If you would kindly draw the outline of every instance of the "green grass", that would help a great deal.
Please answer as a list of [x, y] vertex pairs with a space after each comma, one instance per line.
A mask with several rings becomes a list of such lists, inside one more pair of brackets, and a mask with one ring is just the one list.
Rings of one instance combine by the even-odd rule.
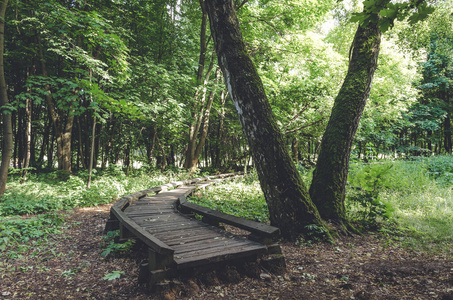
[[245, 177], [223, 182], [210, 187], [198, 193], [189, 199], [191, 202], [213, 209], [221, 211], [225, 213], [232, 214], [244, 218], [262, 222], [269, 222], [269, 215], [266, 203], [255, 173]]
[[[357, 222], [359, 217], [370, 216], [363, 212], [364, 207], [351, 200], [358, 190], [371, 190], [375, 188], [376, 192], [370, 194], [377, 197], [376, 203], [383, 204], [379, 208], [385, 211], [381, 214], [376, 214], [375, 219], [370, 221], [378, 223], [374, 229], [384, 226], [382, 231], [390, 232], [392, 236], [406, 246], [416, 251], [422, 251], [434, 254], [442, 254], [451, 257], [453, 246], [453, 181], [449, 181], [453, 173], [453, 157], [448, 156], [425, 158], [414, 161], [396, 161], [367, 164], [357, 164], [351, 165], [346, 203], [348, 210], [349, 216]], [[255, 173], [245, 178], [233, 181], [228, 181], [208, 188], [196, 197], [192, 197], [189, 201], [214, 209], [246, 218], [263, 222], [269, 222], [266, 204]], [[309, 182], [311, 177], [311, 172], [306, 171], [302, 174], [304, 181]]]
[[[453, 181], [450, 181], [451, 175], [450, 171], [453, 166], [453, 156], [439, 156], [437, 157], [424, 158], [414, 161], [403, 161], [387, 162], [383, 164], [391, 164], [391, 168], [387, 174], [383, 175], [380, 183], [378, 196], [381, 201], [392, 208], [391, 216], [397, 227], [403, 234], [398, 238], [402, 243], [417, 251], [442, 254], [449, 256], [453, 256]], [[363, 169], [369, 166], [362, 164], [352, 166], [349, 178], [350, 186], [361, 187], [365, 184], [358, 184], [363, 177]], [[376, 168], [383, 163], [375, 163], [372, 167]], [[350, 188], [349, 196], [354, 193]]]
[[101, 174], [95, 174], [90, 188], [86, 188], [87, 173], [81, 173], [70, 175], [58, 171], [42, 174], [30, 174], [24, 183], [20, 183], [20, 177], [12, 175], [8, 179], [7, 189], [0, 203], [0, 257], [6, 253], [14, 253], [23, 251], [33, 246], [35, 242], [46, 240], [47, 235], [57, 233], [63, 221], [55, 211], [67, 210], [77, 207], [89, 207], [112, 202], [124, 195], [177, 180], [184, 179], [189, 175], [184, 172], [175, 173], [171, 172], [162, 173], [158, 172], [140, 172], [127, 176], [120, 170], [116, 168], [112, 168]]
[[[352, 164], [349, 175], [346, 202], [349, 216], [357, 222], [363, 221], [365, 217], [368, 225], [377, 223], [403, 244], [414, 250], [453, 256], [453, 156], [439, 156], [411, 161], [382, 162], [367, 164]], [[86, 189], [86, 174], [65, 175], [58, 171], [45, 174], [31, 174], [24, 184], [19, 183], [19, 178], [10, 177], [6, 192], [0, 204], [0, 223], [8, 228], [1, 228], [7, 232], [0, 236], [4, 245], [12, 243], [21, 243], [45, 233], [46, 219], [32, 219], [28, 225], [14, 216], [49, 212], [109, 203], [123, 195], [173, 181], [187, 178], [187, 173], [136, 172], [127, 177], [118, 169], [113, 168], [105, 172], [96, 174], [90, 189]], [[256, 174], [252, 173], [241, 179], [223, 182], [198, 193], [189, 201], [214, 209], [249, 219], [269, 223], [269, 216], [265, 200], [260, 188]], [[311, 172], [304, 170], [303, 177], [306, 182], [310, 182]], [[32, 231], [34, 225], [38, 230]], [[371, 214], [363, 209], [369, 209]]]
[[64, 175], [59, 171], [43, 174], [31, 174], [24, 183], [20, 183], [20, 178], [10, 176], [5, 193], [0, 204], [0, 216], [36, 214], [69, 209], [76, 207], [87, 207], [110, 203], [116, 199], [126, 194], [157, 186], [172, 181], [182, 179], [187, 177], [187, 173], [182, 172], [178, 173], [168, 172], [164, 173], [156, 172], [138, 172], [129, 176], [125, 176], [121, 171], [113, 170], [113, 171], [95, 175], [90, 188], [86, 188], [87, 176], [85, 173], [81, 173], [73, 175]]

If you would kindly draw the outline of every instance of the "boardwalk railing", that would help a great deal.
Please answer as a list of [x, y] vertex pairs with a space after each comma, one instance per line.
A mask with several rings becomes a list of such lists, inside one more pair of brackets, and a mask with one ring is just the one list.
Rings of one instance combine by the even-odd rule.
[[[238, 175], [231, 173], [170, 183], [122, 197], [112, 206], [109, 219], [106, 225], [105, 231], [120, 230], [120, 239], [137, 238], [147, 245], [149, 251], [148, 260], [142, 266], [139, 278], [141, 282], [152, 285], [179, 270], [215, 264], [244, 258], [256, 259], [257, 255], [262, 255], [268, 253], [281, 253], [279, 245], [275, 243], [279, 236], [279, 229], [262, 223], [247, 220], [203, 207], [186, 201], [187, 196], [196, 190]], [[219, 223], [228, 224], [243, 229], [251, 233], [248, 239], [236, 236], [226, 232], [218, 227]], [[193, 213], [203, 216], [204, 223], [186, 215]]]

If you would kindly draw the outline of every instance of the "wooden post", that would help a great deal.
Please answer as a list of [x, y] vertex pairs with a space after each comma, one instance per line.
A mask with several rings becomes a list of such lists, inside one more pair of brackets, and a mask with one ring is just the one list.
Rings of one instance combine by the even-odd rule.
[[165, 269], [170, 266], [173, 262], [173, 255], [171, 254], [161, 254], [154, 251], [154, 250], [150, 248], [148, 249], [149, 253], [148, 257], [149, 271], [153, 271], [161, 269]]

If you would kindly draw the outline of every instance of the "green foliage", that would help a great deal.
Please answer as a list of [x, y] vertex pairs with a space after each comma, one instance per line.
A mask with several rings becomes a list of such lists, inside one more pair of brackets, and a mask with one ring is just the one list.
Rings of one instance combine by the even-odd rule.
[[242, 179], [238, 179], [217, 184], [197, 193], [196, 196], [190, 197], [189, 201], [209, 208], [240, 217], [262, 222], [269, 222], [269, 214], [267, 206], [258, 181], [254, 172], [253, 175], [248, 175]]
[[379, 221], [386, 221], [390, 219], [393, 210], [390, 204], [384, 202], [379, 196], [380, 192], [386, 187], [386, 181], [385, 176], [390, 173], [392, 166], [391, 164], [367, 164], [359, 168], [353, 169], [350, 175], [350, 187], [353, 191], [348, 194], [348, 200], [347, 202], [349, 215], [352, 220], [358, 222], [363, 226], [367, 228], [376, 228]]
[[48, 235], [55, 234], [60, 232], [60, 227], [63, 223], [63, 219], [57, 214], [53, 213], [51, 214], [46, 214], [30, 218], [16, 218], [0, 217], [0, 250], [5, 251], [10, 245], [25, 244], [31, 241], [36, 242], [46, 240]]
[[121, 278], [121, 276], [125, 274], [125, 272], [123, 271], [115, 270], [115, 271], [108, 273], [102, 279], [110, 281]]
[[[131, 249], [135, 242], [134, 240], [129, 240], [125, 242], [121, 243], [115, 243], [114, 239], [118, 237], [119, 235], [119, 231], [111, 231], [107, 233], [107, 235], [103, 237], [104, 241], [101, 245], [101, 247], [106, 248], [102, 251], [101, 255], [106, 257], [112, 255], [119, 254], [123, 254], [131, 251]], [[108, 243], [107, 245], [105, 244]]]
[[393, 27], [395, 20], [401, 21], [408, 17], [409, 24], [413, 24], [424, 19], [434, 11], [434, 7], [429, 5], [426, 1], [403, 1], [395, 3], [395, 2], [388, 0], [367, 0], [363, 2], [364, 10], [362, 13], [355, 13], [351, 19], [354, 22], [360, 22], [361, 25], [366, 25], [371, 22], [379, 24], [381, 31], [384, 32]]
[[315, 224], [309, 224], [311, 225], [306, 225], [304, 228], [305, 232], [304, 233], [304, 242], [310, 244], [314, 242], [321, 242], [330, 240], [326, 229]]
[[163, 184], [175, 180], [183, 178], [188, 175], [184, 172], [179, 173], [173, 172], [168, 172], [163, 174], [159, 172], [139, 172], [126, 177], [120, 166], [111, 165], [105, 172], [100, 172], [94, 177], [90, 189], [86, 188], [86, 171], [79, 174], [71, 175], [63, 171], [57, 171], [44, 174], [30, 174], [24, 183], [20, 183], [20, 177], [14, 177], [0, 203], [0, 216], [25, 215], [70, 209], [76, 207], [87, 207], [110, 203], [116, 199], [123, 195]]
[[[447, 184], [453, 161], [452, 156], [434, 156], [410, 161], [395, 161], [382, 164], [355, 164], [351, 166], [351, 171], [348, 178], [351, 186], [359, 187], [363, 184], [365, 189], [372, 190], [374, 182], [378, 188], [378, 199], [385, 205], [388, 213], [388, 206], [391, 210], [390, 214], [392, 223], [386, 223], [384, 219], [379, 218], [381, 225], [385, 226], [379, 230], [384, 231], [388, 229], [393, 237], [397, 236], [398, 240], [404, 244], [418, 250], [436, 252], [452, 255], [451, 250], [453, 246], [453, 203], [452, 184]], [[357, 215], [357, 211], [361, 206], [350, 199], [358, 196], [357, 192], [364, 194], [364, 190], [349, 188], [346, 200], [351, 215]]]
[[427, 161], [427, 170], [429, 175], [433, 178], [440, 184], [447, 187], [453, 186], [453, 157], [449, 155], [450, 156], [435, 156], [431, 158]]

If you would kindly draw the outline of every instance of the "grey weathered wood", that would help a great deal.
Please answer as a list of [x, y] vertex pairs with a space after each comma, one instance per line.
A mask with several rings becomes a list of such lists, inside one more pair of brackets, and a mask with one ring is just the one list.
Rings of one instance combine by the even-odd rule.
[[[197, 189], [222, 181], [214, 176], [171, 183], [125, 196], [112, 206], [109, 227], [115, 224], [119, 224], [122, 238], [135, 237], [143, 241], [149, 248], [148, 262], [141, 267], [140, 280], [153, 284], [176, 270], [200, 266], [250, 256], [254, 256], [267, 251], [267, 247], [263, 245], [241, 237], [237, 237], [218, 228], [186, 216], [177, 211], [178, 206], [184, 211], [192, 211], [203, 215], [214, 222], [218, 221], [248, 230], [260, 236], [274, 237], [278, 235], [278, 229], [261, 223], [246, 220], [211, 210], [186, 202], [186, 197]], [[231, 177], [233, 174], [218, 177], [224, 178]], [[192, 186], [183, 186], [191, 183]], [[156, 195], [147, 196], [152, 193]], [[174, 187], [177, 189], [168, 190]]]
[[173, 249], [161, 241], [156, 238], [151, 234], [139, 226], [131, 219], [116, 208], [112, 206], [112, 211], [115, 215], [118, 220], [123, 226], [138, 238], [151, 248], [158, 253], [173, 253], [174, 251]]
[[222, 261], [227, 259], [231, 260], [265, 253], [265, 249], [263, 247], [255, 246], [250, 247], [236, 248], [236, 251], [227, 252], [219, 253], [220, 252], [214, 253], [199, 254], [195, 256], [184, 258], [175, 258], [176, 266], [177, 269], [183, 269], [205, 265], [210, 263], [214, 263]]
[[231, 225], [251, 232], [259, 235], [271, 238], [276, 238], [279, 236], [280, 232], [278, 228], [265, 224], [241, 218], [217, 211], [185, 201], [185, 199], [179, 204], [184, 212], [188, 211], [199, 214], [210, 219], [214, 221], [223, 223]]

